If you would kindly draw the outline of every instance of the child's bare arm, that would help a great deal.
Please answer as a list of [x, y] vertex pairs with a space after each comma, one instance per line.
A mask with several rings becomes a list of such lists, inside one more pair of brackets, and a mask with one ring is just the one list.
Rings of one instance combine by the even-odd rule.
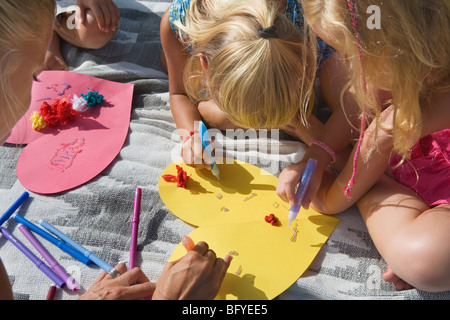
[[320, 72], [320, 79], [323, 98], [333, 112], [328, 121], [317, 130], [317, 124], [312, 138], [319, 141], [311, 144], [301, 161], [286, 168], [280, 175], [279, 182], [277, 188], [277, 194], [284, 200], [292, 204], [295, 203], [295, 188], [299, 181], [308, 160], [311, 158], [317, 159], [317, 165], [303, 202], [303, 207], [308, 208], [310, 203], [314, 198], [321, 183], [322, 177], [329, 164], [334, 160], [328, 151], [319, 145], [326, 145], [331, 150], [331, 154], [339, 154], [343, 152], [348, 153], [348, 147], [354, 135], [355, 130], [352, 130], [353, 122], [348, 121], [358, 119], [359, 109], [353, 99], [352, 91], [347, 91], [344, 95], [343, 106], [341, 106], [341, 93], [347, 82], [347, 71], [337, 57], [329, 57], [322, 66]]
[[184, 85], [183, 73], [185, 65], [189, 56], [189, 52], [180, 42], [176, 37], [171, 27], [169, 20], [169, 11], [166, 11], [162, 18], [160, 28], [161, 40], [166, 59], [169, 78], [169, 89], [171, 110], [178, 129], [186, 132], [179, 132], [183, 139], [188, 135], [191, 130], [194, 130], [194, 121], [202, 120], [201, 119], [197, 104], [191, 101], [187, 95]]

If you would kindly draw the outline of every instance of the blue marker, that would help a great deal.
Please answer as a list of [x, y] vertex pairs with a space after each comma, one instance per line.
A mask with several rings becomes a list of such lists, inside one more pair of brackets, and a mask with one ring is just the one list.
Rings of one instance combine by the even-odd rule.
[[105, 271], [112, 275], [113, 277], [117, 277], [118, 273], [114, 268], [94, 254], [69, 237], [65, 234], [47, 222], [43, 220], [40, 223], [43, 227], [60, 238], [78, 251]]
[[309, 159], [306, 166], [297, 190], [296, 195], [296, 204], [290, 208], [289, 215], [289, 227], [293, 220], [297, 217], [305, 195], [311, 179], [313, 173], [315, 169], [317, 164], [317, 160], [313, 159]]
[[42, 237], [58, 247], [65, 252], [71, 255], [71, 256], [87, 265], [90, 263], [90, 260], [79, 252], [64, 242], [58, 239], [50, 234], [44, 230], [35, 225], [26, 219], [19, 215], [14, 215], [14, 219]]
[[210, 143], [209, 135], [208, 135], [206, 127], [202, 121], [199, 121], [199, 133], [201, 138], [202, 144], [203, 147], [208, 154], [211, 158], [213, 162], [211, 164], [211, 172], [216, 176], [218, 180], [220, 180], [219, 171], [218, 167], [212, 154]]
[[12, 205], [0, 218], [0, 226], [9, 219], [12, 214], [22, 205], [29, 196], [29, 194], [28, 192], [24, 192]]

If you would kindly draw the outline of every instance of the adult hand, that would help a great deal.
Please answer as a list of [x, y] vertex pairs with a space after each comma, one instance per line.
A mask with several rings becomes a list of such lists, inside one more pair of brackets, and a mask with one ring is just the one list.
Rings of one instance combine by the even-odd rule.
[[80, 296], [78, 300], [129, 300], [144, 299], [152, 295], [155, 289], [155, 284], [150, 282], [149, 280], [140, 268], [136, 267], [131, 270], [127, 270], [126, 266], [123, 263], [118, 265], [114, 268], [121, 274], [114, 279], [109, 273], [104, 272], [96, 279], [87, 292]]
[[183, 245], [189, 250], [185, 256], [175, 261], [167, 263], [164, 268], [162, 273], [157, 282], [155, 291], [153, 295], [153, 300], [172, 300], [177, 299], [181, 300], [188, 299], [194, 300], [198, 299], [201, 300], [212, 299], [217, 295], [227, 270], [231, 262], [232, 257], [228, 255], [223, 259], [217, 258], [215, 252], [210, 250], [208, 244], [202, 241], [198, 242], [192, 249], [193, 243], [191, 239], [187, 237], [183, 239]]

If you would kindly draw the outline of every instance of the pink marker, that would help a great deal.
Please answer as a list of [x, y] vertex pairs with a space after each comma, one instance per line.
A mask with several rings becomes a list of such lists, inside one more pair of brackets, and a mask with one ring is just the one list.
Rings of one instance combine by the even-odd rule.
[[24, 225], [19, 225], [19, 229], [29, 241], [44, 258], [48, 263], [53, 271], [66, 283], [67, 287], [73, 291], [77, 291], [80, 287], [75, 281], [64, 269], [48, 252]]
[[137, 245], [138, 231], [140, 212], [141, 201], [142, 189], [140, 188], [136, 188], [135, 193], [134, 206], [132, 222], [132, 229], [130, 249], [129, 266], [130, 270], [135, 267], [136, 256], [137, 250]]

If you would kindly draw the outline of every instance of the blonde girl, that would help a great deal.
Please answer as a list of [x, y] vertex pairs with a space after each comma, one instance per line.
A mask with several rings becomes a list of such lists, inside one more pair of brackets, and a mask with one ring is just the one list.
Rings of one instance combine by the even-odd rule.
[[[186, 163], [195, 163], [199, 153], [193, 151], [193, 140], [198, 139], [194, 126], [195, 121], [204, 120], [210, 126], [220, 129], [243, 127], [248, 128], [286, 128], [290, 122], [290, 132], [304, 140], [310, 140], [309, 133], [305, 128], [306, 120], [311, 111], [313, 86], [317, 67], [331, 51], [327, 45], [320, 41], [319, 54], [314, 37], [308, 35], [308, 29], [303, 22], [303, 15], [300, 4], [293, 0], [175, 0], [163, 17], [161, 23], [161, 37], [169, 78], [170, 103], [173, 116], [183, 142], [183, 158]], [[323, 55], [317, 63], [317, 54]]]
[[25, 1], [1, 0], [0, 5], [0, 12], [1, 16], [0, 23], [0, 143], [6, 141], [12, 129], [28, 108], [31, 95], [31, 88], [33, 77], [42, 71], [45, 54], [51, 34], [55, 8], [54, 1]]
[[[1, 0], [0, 5], [0, 144], [6, 140], [15, 124], [26, 112], [30, 103], [32, 82], [43, 69], [46, 51], [52, 35], [53, 28], [55, 4], [54, 0]], [[130, 271], [122, 262], [115, 267], [121, 277], [113, 278], [110, 274], [103, 272], [80, 299], [108, 300], [141, 299], [152, 295], [153, 299], [211, 299], [216, 296], [231, 261], [231, 256], [227, 255], [223, 259], [217, 258], [215, 253], [209, 248], [208, 244], [202, 241], [195, 243], [189, 237], [183, 237], [183, 245], [188, 251], [186, 255], [178, 260], [167, 264], [156, 284], [151, 282], [138, 266]], [[7, 270], [0, 259], [0, 300], [14, 298], [7, 274]], [[0, 240], [5, 241], [4, 236]]]
[[[448, 51], [450, 47], [450, 2], [439, 0], [422, 1], [418, 0], [304, 0], [303, 5], [307, 20], [318, 35], [342, 54], [342, 60], [352, 72], [349, 90], [361, 108], [361, 136], [354, 148], [352, 156], [337, 177], [325, 175], [320, 188], [311, 204], [322, 213], [335, 214], [356, 203], [378, 250], [389, 266], [383, 276], [385, 280], [393, 282], [398, 289], [414, 287], [427, 291], [443, 291], [450, 290], [450, 166], [450, 63]], [[279, 194], [283, 199], [295, 187], [294, 182], [285, 183], [293, 173], [288, 170], [280, 175], [283, 187]], [[380, 28], [368, 28], [367, 20], [379, 12]], [[394, 177], [384, 174], [387, 169]]]

